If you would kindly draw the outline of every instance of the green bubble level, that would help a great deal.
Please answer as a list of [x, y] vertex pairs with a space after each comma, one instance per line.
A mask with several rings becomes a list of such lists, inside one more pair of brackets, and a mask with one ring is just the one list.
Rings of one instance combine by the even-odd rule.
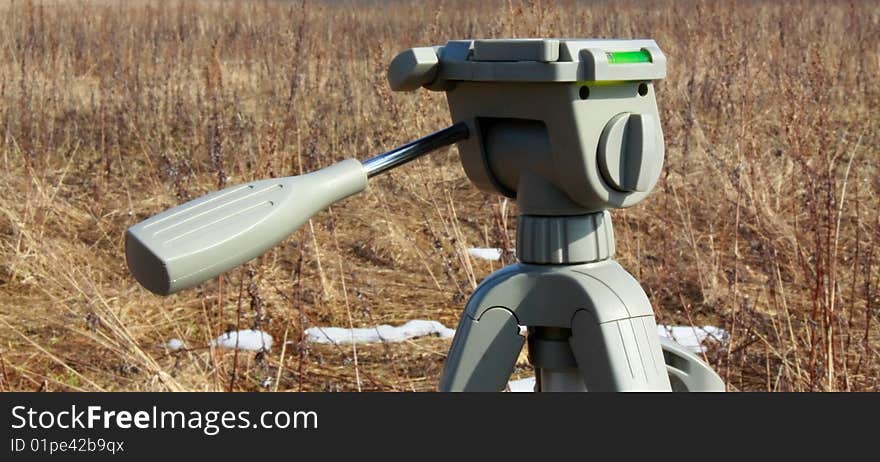
[[638, 51], [631, 51], [609, 52], [606, 53], [609, 64], [620, 64], [643, 63], [648, 63], [652, 62], [651, 56], [648, 51], [643, 49]]

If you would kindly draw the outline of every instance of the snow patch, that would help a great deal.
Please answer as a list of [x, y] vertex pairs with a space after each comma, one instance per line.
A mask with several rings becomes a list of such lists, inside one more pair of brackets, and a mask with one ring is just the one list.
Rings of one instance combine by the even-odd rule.
[[[381, 325], [373, 327], [361, 328], [319, 327], [308, 328], [305, 332], [308, 341], [316, 343], [333, 344], [399, 342], [413, 338], [432, 335], [444, 338], [452, 338], [456, 331], [436, 321], [426, 320], [412, 320], [400, 326]], [[657, 325], [657, 332], [659, 336], [671, 339], [694, 353], [701, 353], [706, 351], [706, 341], [722, 342], [726, 340], [727, 334], [725, 330], [712, 326], [675, 326]], [[254, 331], [241, 331], [244, 335], [256, 335]], [[262, 334], [268, 337], [268, 345], [271, 346], [271, 337], [266, 334]], [[176, 338], [169, 342], [169, 348], [174, 348], [171, 344]], [[525, 329], [521, 327], [521, 334], [525, 334]], [[231, 334], [224, 334], [223, 338]]]
[[340, 344], [363, 343], [399, 342], [412, 338], [431, 335], [435, 335], [444, 338], [450, 338], [454, 335], [455, 331], [436, 321], [420, 320], [411, 320], [400, 326], [380, 325], [375, 327], [363, 328], [313, 327], [306, 329], [305, 333], [308, 341], [316, 343], [331, 343]]
[[727, 336], [727, 332], [723, 329], [712, 326], [695, 327], [697, 326], [675, 326], [657, 325], [657, 331], [658, 335], [672, 340], [694, 353], [701, 353], [705, 352], [707, 348], [705, 344], [706, 340], [713, 340], [717, 342], [723, 342]]
[[509, 392], [534, 392], [536, 383], [535, 377], [534, 376], [522, 379], [510, 381], [508, 384]]
[[235, 349], [253, 351], [270, 351], [273, 341], [271, 335], [260, 330], [246, 329], [248, 330], [231, 331], [223, 334], [218, 337], [212, 342], [212, 346], [223, 348]]
[[501, 249], [497, 248], [468, 248], [467, 251], [470, 256], [481, 259], [495, 261], [500, 260], [502, 254]]

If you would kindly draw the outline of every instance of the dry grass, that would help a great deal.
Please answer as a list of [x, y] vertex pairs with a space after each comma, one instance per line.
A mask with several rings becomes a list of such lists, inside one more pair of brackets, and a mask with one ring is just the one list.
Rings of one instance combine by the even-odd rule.
[[[619, 260], [644, 283], [661, 322], [721, 325], [733, 334], [730, 343], [707, 356], [733, 390], [877, 390], [880, 373], [880, 249], [880, 115], [880, 9], [876, 2], [653, 1], [649, 2], [438, 2], [435, 9], [421, 2], [384, 2], [40, 1], [4, 0], [0, 10], [0, 390], [433, 390], [449, 341], [437, 339], [358, 347], [320, 347], [303, 342], [302, 329], [314, 325], [373, 325], [429, 317], [453, 326], [472, 287], [498, 265], [469, 259], [464, 249], [471, 245], [510, 248], [516, 206], [477, 191], [466, 179], [451, 148], [373, 181], [367, 193], [333, 207], [269, 253], [221, 279], [170, 298], [152, 297], [128, 276], [123, 259], [123, 230], [153, 213], [226, 184], [311, 170], [347, 157], [362, 158], [448, 124], [448, 113], [442, 93], [391, 94], [383, 70], [395, 53], [408, 47], [442, 43], [451, 38], [517, 36], [654, 37], [669, 57], [670, 73], [657, 92], [668, 146], [665, 173], [651, 199], [633, 209], [615, 213]], [[264, 328], [279, 341], [271, 354], [234, 353], [207, 348], [208, 340], [234, 326]], [[161, 346], [171, 337], [184, 338], [192, 350], [173, 353]]]

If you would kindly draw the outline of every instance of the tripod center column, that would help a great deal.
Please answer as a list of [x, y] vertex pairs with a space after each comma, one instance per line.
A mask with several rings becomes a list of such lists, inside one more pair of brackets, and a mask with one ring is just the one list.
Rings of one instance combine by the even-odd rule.
[[[520, 215], [518, 219], [517, 237], [517, 257], [522, 263], [549, 265], [569, 265], [589, 263], [611, 259], [615, 251], [612, 225], [609, 211], [570, 216], [548, 216]], [[569, 344], [572, 329], [555, 327], [530, 326], [528, 334], [529, 359], [535, 369], [537, 381], [537, 391], [587, 391]]]

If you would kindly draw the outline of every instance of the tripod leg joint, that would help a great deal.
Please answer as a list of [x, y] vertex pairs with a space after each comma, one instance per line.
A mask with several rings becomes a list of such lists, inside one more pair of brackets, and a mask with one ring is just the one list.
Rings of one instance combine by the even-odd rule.
[[523, 346], [525, 339], [519, 332], [519, 326], [515, 315], [509, 310], [503, 307], [493, 307], [483, 312], [479, 319], [474, 319], [466, 313], [461, 319], [446, 361], [440, 384], [440, 391], [500, 391], [504, 389], [515, 366], [516, 360]]

